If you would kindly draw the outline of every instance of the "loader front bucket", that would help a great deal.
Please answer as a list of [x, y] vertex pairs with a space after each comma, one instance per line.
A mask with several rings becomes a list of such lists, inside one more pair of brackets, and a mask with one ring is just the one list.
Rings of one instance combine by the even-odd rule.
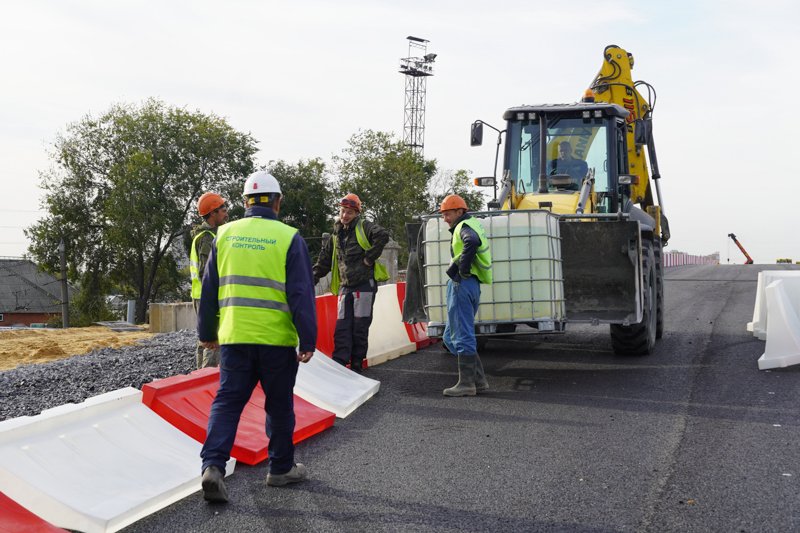
[[625, 324], [641, 322], [641, 304], [639, 300], [641, 272], [641, 235], [638, 221], [591, 221], [562, 219], [560, 223], [561, 249], [566, 315], [568, 321]]

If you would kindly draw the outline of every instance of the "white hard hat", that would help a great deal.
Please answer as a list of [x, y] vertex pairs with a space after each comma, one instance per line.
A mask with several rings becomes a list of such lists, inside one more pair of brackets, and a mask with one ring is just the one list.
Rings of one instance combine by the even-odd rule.
[[281, 194], [280, 186], [276, 178], [264, 170], [252, 173], [247, 179], [244, 188], [244, 196], [247, 196], [261, 194]]

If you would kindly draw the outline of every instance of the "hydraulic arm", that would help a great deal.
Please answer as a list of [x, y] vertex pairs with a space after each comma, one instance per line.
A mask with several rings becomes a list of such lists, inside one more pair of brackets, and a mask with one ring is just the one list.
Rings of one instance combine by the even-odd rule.
[[746, 258], [745, 264], [753, 264], [754, 262], [751, 257], [733, 233], [729, 233], [728, 235], [733, 241], [744, 255]]

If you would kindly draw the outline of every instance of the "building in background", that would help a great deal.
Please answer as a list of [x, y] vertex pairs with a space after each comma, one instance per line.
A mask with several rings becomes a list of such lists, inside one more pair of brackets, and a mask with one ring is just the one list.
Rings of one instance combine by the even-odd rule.
[[[0, 327], [19, 326], [29, 326], [33, 324], [45, 324], [53, 318], [57, 318], [59, 323], [62, 313], [60, 280], [47, 273], [40, 271], [37, 265], [29, 260], [21, 258], [0, 258]], [[70, 300], [74, 297], [75, 292], [70, 286], [69, 291]]]

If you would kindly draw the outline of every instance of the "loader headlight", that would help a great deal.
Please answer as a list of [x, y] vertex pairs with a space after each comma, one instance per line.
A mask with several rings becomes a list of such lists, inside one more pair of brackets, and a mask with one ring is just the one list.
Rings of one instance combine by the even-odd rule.
[[618, 181], [620, 185], [635, 185], [639, 183], [639, 177], [635, 175], [619, 175]]

